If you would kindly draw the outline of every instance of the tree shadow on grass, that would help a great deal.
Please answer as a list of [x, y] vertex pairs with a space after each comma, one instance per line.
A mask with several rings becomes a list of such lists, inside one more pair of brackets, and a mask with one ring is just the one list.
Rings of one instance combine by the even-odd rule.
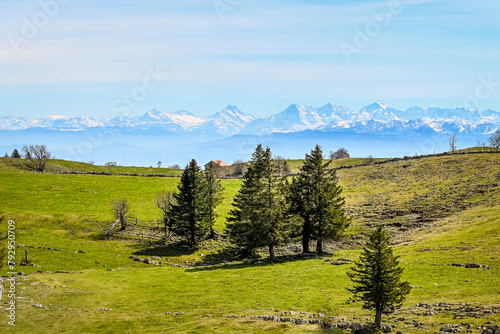
[[191, 247], [187, 245], [184, 242], [181, 241], [173, 243], [170, 243], [166, 245], [156, 245], [147, 247], [132, 253], [138, 256], [140, 255], [145, 256], [155, 256], [176, 257], [186, 255], [191, 255], [195, 253], [198, 249], [197, 247]]
[[[242, 259], [242, 262], [232, 263], [220, 263], [213, 264], [212, 259], [208, 254], [204, 260], [204, 265], [186, 269], [186, 271], [191, 272], [207, 271], [222, 270], [230, 270], [248, 268], [262, 266], [276, 265], [290, 262], [303, 261], [313, 259], [318, 259], [322, 258], [326, 256], [330, 256], [332, 254], [325, 253], [320, 255], [313, 253], [309, 253], [305, 254], [285, 255], [280, 256], [276, 256], [276, 260], [271, 262], [269, 258]], [[213, 256], [217, 256], [220, 254], [216, 254]]]

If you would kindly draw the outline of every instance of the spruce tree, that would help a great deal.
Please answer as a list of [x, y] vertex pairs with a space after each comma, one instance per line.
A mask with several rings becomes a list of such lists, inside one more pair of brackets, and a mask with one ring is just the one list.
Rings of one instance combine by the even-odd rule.
[[393, 255], [392, 249], [390, 245], [390, 237], [386, 230], [380, 225], [370, 236], [359, 260], [348, 274], [355, 286], [347, 289], [354, 294], [353, 301], [363, 301], [363, 308], [368, 309], [374, 309], [376, 313], [375, 318], [375, 325], [379, 328], [381, 327], [382, 313], [385, 308], [400, 305], [410, 291], [409, 283], [405, 281], [401, 282], [401, 276], [403, 272], [403, 268], [399, 266], [398, 257]]
[[215, 163], [210, 162], [206, 167], [205, 174], [204, 173], [205, 181], [205, 199], [206, 203], [205, 212], [205, 220], [210, 226], [210, 231], [212, 239], [215, 235], [215, 231], [213, 228], [217, 214], [215, 210], [218, 205], [222, 202], [223, 198], [223, 193], [224, 189], [219, 179], [217, 179], [218, 167]]
[[290, 192], [291, 212], [301, 217], [303, 222], [301, 229], [303, 252], [305, 253], [309, 252], [309, 243], [311, 239], [317, 239], [317, 251], [319, 254], [323, 253], [323, 242], [327, 240], [337, 239], [350, 224], [350, 218], [347, 217], [345, 210], [345, 203], [344, 199], [341, 195], [342, 191], [342, 187], [338, 184], [338, 180], [334, 169], [327, 169], [331, 161], [324, 162], [321, 147], [317, 144], [315, 148], [310, 154], [306, 154], [304, 165], [302, 166], [298, 176], [294, 178], [290, 187]]
[[19, 158], [17, 159], [21, 158], [21, 156], [17, 149], [14, 149], [10, 157], [13, 158]]
[[260, 143], [252, 156], [247, 172], [244, 176], [242, 185], [235, 199], [228, 219], [227, 230], [231, 242], [245, 251], [247, 255], [254, 256], [257, 248], [266, 246], [269, 250], [270, 260], [275, 261], [274, 248], [285, 240], [286, 205], [285, 194], [285, 178], [280, 175], [280, 171], [273, 160], [269, 147], [265, 151]]
[[191, 246], [195, 246], [200, 239], [211, 229], [211, 222], [207, 221], [206, 216], [206, 182], [203, 173], [196, 161], [193, 158], [183, 171], [178, 187], [178, 193], [173, 194], [176, 203], [171, 206], [171, 229], [178, 235], [186, 238]]
[[264, 244], [268, 247], [271, 262], [275, 260], [275, 255], [274, 251], [275, 247], [283, 243], [286, 238], [286, 226], [287, 220], [286, 214], [288, 207], [286, 199], [286, 193], [287, 185], [285, 176], [277, 161], [271, 158], [271, 150], [267, 148], [264, 161], [262, 179], [264, 186], [262, 197], [264, 212], [264, 227], [266, 232]]

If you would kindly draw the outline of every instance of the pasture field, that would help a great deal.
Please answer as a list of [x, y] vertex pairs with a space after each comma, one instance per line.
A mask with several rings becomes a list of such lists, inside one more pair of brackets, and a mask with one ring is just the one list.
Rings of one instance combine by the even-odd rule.
[[[166, 245], [159, 246], [129, 237], [102, 238], [102, 233], [114, 222], [110, 202], [124, 197], [130, 202], [133, 216], [145, 221], [161, 220], [161, 211], [156, 207], [155, 196], [162, 190], [175, 190], [179, 178], [122, 176], [117, 173], [154, 174], [178, 174], [183, 171], [158, 168], [118, 167], [113, 175], [57, 174], [62, 171], [102, 172], [92, 165], [58, 160], [51, 161], [51, 173], [34, 173], [25, 168], [21, 162], [0, 157], [0, 216], [4, 216], [1, 229], [5, 232], [7, 219], [16, 221], [16, 256], [21, 263], [26, 245], [31, 266], [16, 266], [27, 275], [16, 277], [16, 327], [8, 326], [8, 297], [4, 295], [0, 312], [0, 332], [5, 333], [311, 333], [336, 332], [311, 323], [261, 321], [257, 316], [279, 316], [338, 323], [353, 322], [366, 323], [373, 317], [372, 313], [349, 301], [347, 272], [351, 265], [331, 265], [336, 258], [358, 259], [367, 233], [377, 224], [384, 224], [394, 235], [394, 250], [405, 270], [404, 277], [414, 288], [401, 308], [382, 319], [404, 333], [437, 333], [444, 324], [456, 325], [464, 330], [471, 324], [475, 333], [482, 333], [477, 327], [500, 322], [500, 154], [483, 153], [478, 154], [433, 157], [337, 170], [339, 182], [343, 187], [348, 211], [354, 220], [343, 241], [329, 243], [326, 248], [329, 253], [323, 256], [301, 256], [296, 241], [277, 250], [278, 262], [270, 263], [264, 250], [259, 260], [245, 260], [234, 258], [223, 235], [226, 218], [241, 181], [236, 179], [222, 180], [225, 191], [215, 228], [222, 235], [216, 240], [208, 240], [192, 250], [175, 239]], [[358, 165], [362, 159], [345, 159], [334, 162], [339, 165]], [[467, 263], [487, 265], [489, 269], [451, 265]], [[135, 261], [130, 256], [162, 262], [158, 265]], [[300, 161], [289, 161], [293, 171], [300, 169]]]

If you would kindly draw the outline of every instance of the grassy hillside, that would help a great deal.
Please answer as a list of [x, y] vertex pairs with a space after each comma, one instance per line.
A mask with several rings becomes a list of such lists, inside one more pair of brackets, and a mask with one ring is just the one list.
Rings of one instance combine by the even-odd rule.
[[[17, 286], [18, 305], [15, 331], [3, 322], [0, 327], [6, 333], [162, 333], [318, 333], [326, 331], [316, 324], [298, 325], [288, 322], [261, 321], [252, 317], [295, 312], [292, 318], [317, 319], [336, 323], [343, 318], [349, 321], [365, 322], [373, 316], [357, 303], [349, 304], [347, 271], [350, 265], [332, 266], [330, 259], [345, 258], [357, 259], [366, 233], [376, 224], [383, 223], [394, 233], [395, 249], [405, 270], [404, 276], [414, 288], [401, 309], [384, 319], [406, 333], [425, 333], [439, 331], [442, 324], [466, 324], [481, 325], [500, 322], [500, 158], [497, 153], [435, 157], [339, 170], [337, 174], [344, 189], [348, 211], [355, 218], [347, 239], [341, 243], [328, 245], [335, 253], [320, 258], [292, 255], [295, 247], [279, 249], [280, 263], [270, 264], [264, 258], [256, 262], [231, 261], [222, 264], [224, 240], [208, 241], [195, 250], [176, 245], [154, 247], [126, 239], [101, 240], [97, 233], [112, 221], [110, 201], [120, 198], [129, 198], [134, 215], [145, 220], [160, 218], [160, 212], [154, 204], [155, 194], [164, 189], [173, 191], [179, 178], [165, 178], [95, 175], [51, 174], [33, 173], [0, 158], [0, 215], [16, 220], [16, 242], [28, 246], [30, 260], [39, 267], [16, 267], [29, 275], [20, 277]], [[233, 198], [239, 187], [240, 180], [223, 180], [225, 196], [216, 228], [221, 232]], [[64, 162], [51, 162], [58, 166], [85, 171], [93, 165]], [[472, 269], [451, 265], [469, 263], [488, 264], [492, 269]], [[142, 263], [129, 259], [131, 255], [161, 261], [160, 265]], [[218, 264], [194, 267], [195, 262]], [[299, 169], [300, 161], [292, 162], [292, 168]], [[359, 164], [353, 158], [342, 164]], [[449, 302], [449, 307], [430, 306]], [[18, 259], [24, 252], [22, 248], [17, 248]], [[53, 273], [61, 269], [72, 273]], [[3, 308], [0, 317], [6, 319]]]
[[[155, 174], [178, 175], [182, 173], [181, 169], [160, 168], [154, 167], [112, 166], [101, 166], [87, 163], [54, 159], [49, 161], [46, 167], [46, 171], [49, 173], [88, 172], [110, 173], [117, 174], [121, 173], [140, 174]], [[17, 171], [22, 170], [29, 171], [26, 160], [22, 159], [14, 159], [2, 157], [0, 160], [0, 170], [4, 170]]]
[[[49, 170], [59, 168], [69, 171], [92, 172], [106, 171], [110, 168], [115, 175], [102, 175], [35, 173], [28, 170], [24, 167], [24, 161], [16, 159], [0, 158], [0, 181], [2, 185], [0, 214], [26, 221], [31, 226], [44, 226], [45, 224], [69, 226], [77, 229], [81, 227], [91, 228], [95, 221], [109, 222], [113, 220], [111, 202], [123, 198], [130, 202], [132, 215], [143, 220], [150, 220], [161, 219], [162, 212], [155, 205], [156, 195], [162, 191], [175, 191], [180, 178], [160, 177], [137, 177], [117, 175], [118, 173], [157, 174], [178, 174], [183, 171], [158, 168], [118, 167], [100, 167], [82, 163], [57, 160], [50, 162]], [[239, 180], [223, 180], [226, 190], [224, 203], [219, 209], [222, 214], [217, 224], [222, 228], [224, 214], [229, 210], [231, 199], [237, 191]]]

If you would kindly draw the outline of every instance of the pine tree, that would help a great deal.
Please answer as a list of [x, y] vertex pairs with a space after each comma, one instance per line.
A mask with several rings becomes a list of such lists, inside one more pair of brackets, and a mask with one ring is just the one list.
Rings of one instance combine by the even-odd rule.
[[286, 207], [285, 192], [285, 178], [280, 175], [280, 171], [274, 162], [269, 147], [264, 151], [260, 143], [253, 154], [246, 173], [243, 179], [243, 184], [235, 198], [227, 226], [227, 232], [232, 243], [246, 251], [248, 255], [253, 256], [257, 248], [267, 246], [269, 250], [270, 260], [275, 261], [274, 248], [285, 240]]
[[310, 154], [307, 154], [303, 165], [298, 176], [294, 178], [290, 190], [291, 212], [301, 217], [303, 221], [301, 232], [302, 236], [303, 252], [305, 253], [309, 252], [309, 243], [311, 239], [317, 239], [317, 251], [319, 254], [323, 253], [323, 242], [327, 240], [337, 239], [349, 225], [351, 220], [347, 216], [344, 208], [345, 204], [344, 198], [341, 195], [342, 191], [342, 187], [338, 185], [335, 170], [328, 168], [330, 161], [323, 163], [323, 156], [321, 147], [317, 144], [315, 148]]
[[212, 239], [215, 235], [215, 231], [213, 228], [217, 214], [215, 210], [218, 205], [222, 202], [223, 198], [223, 193], [224, 189], [219, 178], [217, 180], [218, 166], [211, 162], [206, 166], [206, 170], [204, 175], [205, 179], [205, 198], [206, 202], [205, 215], [206, 216], [205, 220], [210, 226], [210, 231]]
[[264, 187], [261, 199], [263, 200], [264, 214], [264, 225], [266, 233], [264, 243], [268, 248], [271, 262], [275, 260], [274, 248], [284, 242], [286, 238], [286, 226], [287, 220], [286, 214], [288, 207], [285, 195], [287, 187], [286, 178], [281, 167], [277, 162], [271, 158], [271, 150], [267, 148], [264, 161], [262, 180], [264, 183]]
[[14, 149], [10, 157], [13, 158], [21, 158], [21, 156], [17, 149]]
[[202, 170], [193, 158], [183, 171], [178, 188], [179, 192], [174, 194], [175, 203], [171, 208], [171, 229], [178, 235], [186, 238], [191, 246], [195, 246], [197, 243], [212, 227], [206, 219], [206, 190], [205, 179]]
[[375, 318], [375, 325], [379, 328], [381, 327], [382, 313], [385, 308], [400, 305], [410, 291], [409, 282], [401, 282], [401, 276], [403, 272], [403, 268], [399, 266], [398, 257], [393, 255], [392, 249], [390, 245], [390, 236], [382, 226], [379, 226], [370, 236], [359, 260], [348, 274], [355, 286], [347, 289], [354, 294], [353, 301], [363, 301], [363, 308], [368, 309], [374, 309], [376, 313]]

